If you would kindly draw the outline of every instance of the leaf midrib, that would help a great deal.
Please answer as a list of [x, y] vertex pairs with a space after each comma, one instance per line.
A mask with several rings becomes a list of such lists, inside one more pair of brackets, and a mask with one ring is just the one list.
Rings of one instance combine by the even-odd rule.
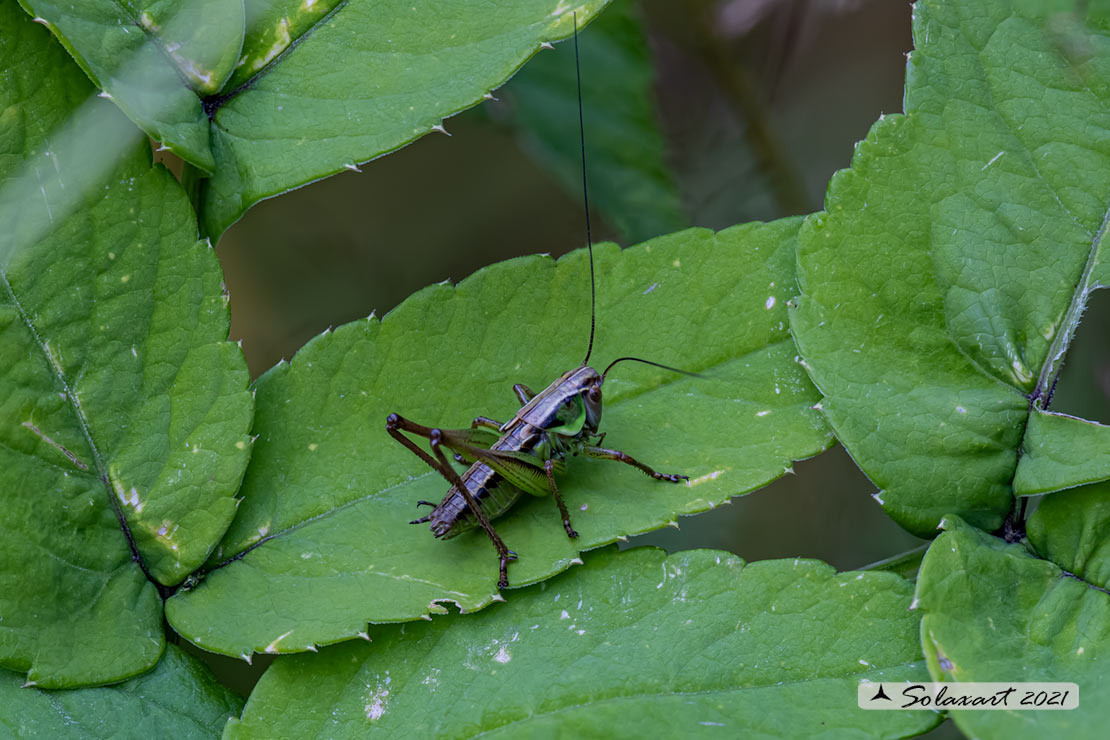
[[236, 98], [243, 92], [253, 87], [259, 80], [267, 75], [305, 40], [314, 34], [319, 27], [329, 23], [333, 17], [349, 4], [349, 0], [341, 0], [327, 13], [308, 26], [298, 37], [294, 39], [265, 65], [237, 87], [225, 93], [218, 93], [203, 99], [205, 111], [215, 127], [219, 128], [215, 121], [215, 116], [222, 107]]
[[46, 347], [45, 342], [13, 290], [5, 270], [0, 270], [0, 279], [9, 297], [21, 320], [33, 338], [48, 367], [52, 368], [55, 379], [61, 386], [65, 399], [78, 423], [91, 452], [97, 472], [96, 476], [104, 487], [106, 495], [128, 544], [134, 562], [138, 564], [146, 579], [152, 583], [159, 585], [149, 571], [138, 548], [127, 521], [113, 491], [106, 463], [93, 438], [87, 417], [61, 368], [56, 365]]
[[163, 38], [156, 34], [140, 22], [140, 19], [131, 12], [133, 9], [127, 6], [120, 0], [115, 0], [114, 3], [121, 17], [128, 19], [132, 25], [140, 30], [147, 43], [151, 44], [157, 49], [164, 60], [174, 71], [176, 75], [180, 80], [185, 91], [195, 96], [196, 92], [189, 84], [182, 70], [168, 49]]

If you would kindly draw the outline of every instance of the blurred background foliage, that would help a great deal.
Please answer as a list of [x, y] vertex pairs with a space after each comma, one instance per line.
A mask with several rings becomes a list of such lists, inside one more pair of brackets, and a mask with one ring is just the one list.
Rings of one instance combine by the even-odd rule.
[[[581, 37], [585, 131], [595, 240], [610, 239], [626, 245], [688, 226], [721, 227], [819, 210], [831, 173], [849, 165], [853, 148], [880, 114], [901, 112], [906, 52], [911, 49], [909, 2], [886, 0], [617, 0]], [[376, 162], [254, 206], [217, 245], [232, 300], [232, 338], [240, 338], [253, 375], [259, 374], [326, 328], [374, 313], [382, 316], [418, 288], [447, 279], [456, 281], [493, 262], [528, 253], [561, 254], [584, 245], [573, 50], [571, 41], [541, 53], [489, 101], [445, 122], [449, 137], [434, 133]], [[840, 569], [857, 568], [915, 547], [921, 542], [891, 523], [871, 496], [875, 489], [841, 448], [834, 448], [759, 492], [705, 514], [681, 519], [679, 527], [636, 538], [628, 546], [657, 545], [672, 551], [696, 547], [728, 549], [749, 560], [795, 556], [820, 558]], [[1100, 294], [1084, 319], [1052, 406], [1110, 424], [1110, 353], [1104, 340], [1110, 321], [1110, 300]], [[551, 377], [563, 371], [563, 348], [553, 348]]]

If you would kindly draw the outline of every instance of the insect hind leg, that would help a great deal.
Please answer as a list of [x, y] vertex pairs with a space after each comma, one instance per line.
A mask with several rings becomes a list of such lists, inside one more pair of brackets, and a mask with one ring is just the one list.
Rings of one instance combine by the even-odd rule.
[[[410, 421], [394, 413], [387, 417], [386, 429], [390, 435], [440, 474], [462, 494], [470, 510], [493, 543], [499, 555], [499, 575], [498, 588], [508, 588], [507, 563], [518, 558], [516, 554], [508, 549], [463, 482], [457, 471], [450, 465], [443, 451], [443, 431], [437, 428], [431, 428]], [[403, 433], [405, 432], [427, 437], [434, 456], [430, 455]], [[425, 523], [432, 520], [432, 514], [409, 522], [413, 524]], [[421, 501], [417, 504], [436, 506], [432, 502]]]
[[448, 482], [453, 484], [452, 476], [458, 477], [454, 470], [442, 455], [438, 456], [440, 460], [434, 458], [412, 440], [403, 433], [407, 432], [430, 438], [432, 432], [438, 431], [410, 421], [394, 413], [387, 416], [386, 429], [390, 435], [434, 470], [442, 475]]
[[498, 589], [508, 588], [507, 571], [507, 562], [517, 559], [517, 555], [507, 547], [495, 530], [487, 517], [457, 472], [449, 464], [443, 451], [443, 435], [440, 429], [431, 429], [429, 436], [430, 447], [441, 467], [447, 474], [449, 480], [464, 498], [470, 510], [497, 550], [499, 558], [499, 572]]

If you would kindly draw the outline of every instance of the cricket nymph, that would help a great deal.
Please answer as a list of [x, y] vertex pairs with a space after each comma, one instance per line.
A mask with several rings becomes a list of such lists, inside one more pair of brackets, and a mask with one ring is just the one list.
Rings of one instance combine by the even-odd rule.
[[[562, 472], [568, 452], [617, 461], [637, 467], [655, 479], [673, 482], [688, 479], [682, 475], [659, 473], [624, 452], [597, 446], [605, 436], [597, 432], [602, 412], [602, 385], [608, 371], [619, 362], [630, 360], [665, 367], [639, 358], [621, 357], [600, 374], [586, 364], [567, 372], [537, 395], [520, 383], [513, 388], [523, 407], [504, 425], [486, 417], [476, 417], [469, 429], [445, 429], [426, 427], [391, 413], [387, 419], [387, 433], [443, 475], [452, 486], [438, 505], [425, 501], [417, 503], [433, 507], [432, 513], [410, 523], [429, 523], [434, 536], [446, 540], [475, 527], [482, 527], [497, 549], [500, 561], [498, 587], [507, 588], [507, 563], [517, 557], [505, 545], [489, 521], [507, 512], [524, 492], [536, 495], [553, 494], [566, 534], [572, 538], [579, 536], [570, 523], [569, 514], [555, 481], [555, 472]], [[471, 464], [461, 475], [452, 466], [442, 448], [453, 450], [455, 460]], [[405, 432], [429, 439], [431, 455], [406, 436]]]
[[[555, 470], [560, 473], [566, 452], [574, 445], [564, 440], [580, 441], [589, 436], [596, 436], [601, 414], [601, 376], [593, 368], [582, 366], [566, 373], [537, 396], [520, 384], [514, 389], [524, 405], [510, 421], [498, 427], [501, 436], [489, 447], [491, 451], [517, 452], [556, 460]], [[507, 511], [524, 492], [487, 464], [478, 462], [463, 473], [460, 479], [491, 520]], [[437, 538], [448, 539], [481, 525], [470, 510], [465, 499], [456, 486], [452, 486], [444, 498], [429, 515], [411, 523], [430, 522], [431, 531]], [[568, 536], [576, 537], [577, 533], [569, 529]], [[546, 456], [544, 446], [552, 451]], [[578, 432], [568, 435], [576, 427]]]

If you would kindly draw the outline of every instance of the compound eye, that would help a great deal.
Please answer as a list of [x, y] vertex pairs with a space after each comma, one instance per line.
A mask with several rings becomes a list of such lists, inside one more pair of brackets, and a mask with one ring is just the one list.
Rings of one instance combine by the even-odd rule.
[[599, 385], [595, 385], [590, 388], [588, 392], [588, 396], [590, 401], [596, 404], [601, 402], [602, 396], [601, 389]]

